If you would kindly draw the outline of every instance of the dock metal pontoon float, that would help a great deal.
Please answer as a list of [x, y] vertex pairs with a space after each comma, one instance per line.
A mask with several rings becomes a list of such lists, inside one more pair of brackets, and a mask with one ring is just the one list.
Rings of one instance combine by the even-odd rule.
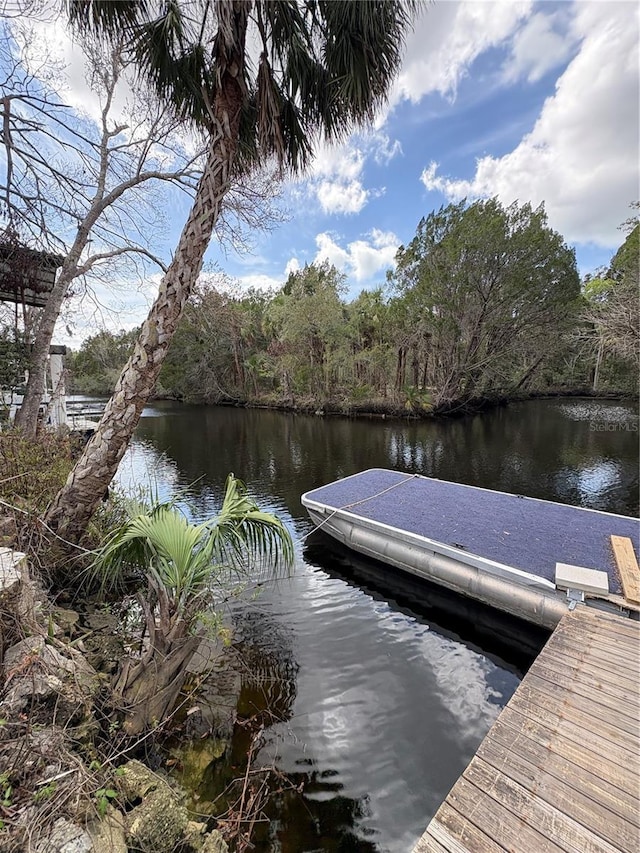
[[637, 554], [640, 538], [640, 522], [634, 518], [383, 469], [370, 469], [305, 493], [300, 499], [318, 528], [354, 550], [526, 620], [552, 629], [578, 598], [605, 608], [639, 611], [638, 605], [624, 598], [611, 544], [611, 535], [630, 540]]

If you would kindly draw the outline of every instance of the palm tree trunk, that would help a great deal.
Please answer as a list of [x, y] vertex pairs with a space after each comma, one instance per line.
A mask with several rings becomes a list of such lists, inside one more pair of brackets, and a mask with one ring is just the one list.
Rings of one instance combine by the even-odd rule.
[[114, 688], [116, 699], [122, 702], [125, 713], [124, 730], [128, 736], [137, 735], [154, 725], [165, 722], [175, 705], [188, 673], [187, 666], [195, 654], [202, 640], [201, 636], [189, 636], [178, 639], [169, 645], [169, 650], [164, 654], [154, 651], [149, 660], [130, 669], [125, 666], [119, 675]]
[[173, 260], [161, 281], [158, 295], [143, 325], [132, 355], [123, 369], [98, 427], [47, 514], [47, 523], [60, 535], [73, 541], [79, 540], [112, 479], [137, 425], [143, 408], [152, 392], [185, 304], [201, 270], [204, 255], [220, 212], [223, 199], [230, 186], [232, 166], [238, 142], [242, 96], [241, 82], [227, 70], [214, 105], [213, 116], [214, 122], [206, 165], [198, 185], [194, 202], [178, 243]]

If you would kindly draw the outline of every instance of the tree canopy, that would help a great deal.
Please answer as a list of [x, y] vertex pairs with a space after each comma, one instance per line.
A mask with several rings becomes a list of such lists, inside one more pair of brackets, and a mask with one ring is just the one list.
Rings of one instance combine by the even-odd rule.
[[523, 385], [560, 343], [576, 309], [580, 288], [574, 253], [548, 225], [543, 207], [533, 210], [529, 204], [504, 207], [496, 199], [448, 205], [420, 220], [414, 239], [397, 253], [397, 266], [390, 280], [400, 300], [400, 311], [416, 319], [415, 329], [408, 342], [421, 366], [422, 385], [434, 388], [439, 399], [463, 399]]
[[583, 316], [588, 325], [585, 336], [587, 346], [595, 345], [597, 353], [592, 386], [597, 391], [608, 374], [616, 375], [627, 365], [633, 366], [635, 377], [632, 387], [637, 387], [637, 373], [640, 368], [640, 310], [638, 302], [640, 275], [640, 225], [635, 217], [627, 223], [629, 232], [624, 242], [613, 257], [609, 269], [587, 281], [584, 289], [585, 305]]
[[344, 411], [421, 412], [464, 407], [488, 397], [561, 390], [597, 388], [605, 391], [630, 392], [636, 387], [638, 342], [637, 268], [633, 246], [638, 234], [633, 228], [603, 275], [585, 280], [581, 294], [573, 253], [547, 224], [544, 211], [515, 205], [505, 208], [493, 201], [451, 205], [427, 216], [419, 223], [415, 238], [398, 252], [398, 266], [386, 285], [347, 299], [344, 276], [328, 263], [308, 265], [290, 275], [277, 292], [244, 292], [228, 279], [204, 281], [190, 298], [160, 376], [158, 392], [193, 401], [222, 402], [254, 401], [260, 404]]

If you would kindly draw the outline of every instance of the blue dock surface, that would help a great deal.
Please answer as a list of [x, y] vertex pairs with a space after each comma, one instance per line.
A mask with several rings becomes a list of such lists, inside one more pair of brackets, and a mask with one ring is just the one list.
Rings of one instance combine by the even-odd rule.
[[608, 572], [610, 593], [621, 594], [622, 590], [610, 542], [611, 534], [630, 538], [637, 553], [640, 543], [640, 523], [637, 519], [526, 497], [384, 469], [371, 469], [308, 492], [304, 499], [323, 505], [330, 511], [339, 510], [426, 538], [528, 573], [555, 583], [555, 563], [565, 563]]

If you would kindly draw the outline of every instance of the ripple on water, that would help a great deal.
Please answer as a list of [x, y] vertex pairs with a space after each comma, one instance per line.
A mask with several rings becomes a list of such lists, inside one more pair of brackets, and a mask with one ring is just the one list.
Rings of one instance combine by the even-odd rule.
[[[243, 713], [260, 712], [268, 726], [261, 760], [271, 760], [305, 786], [305, 794], [282, 793], [273, 805], [270, 825], [259, 833], [256, 850], [290, 853], [372, 853], [409, 851], [518, 683], [514, 668], [526, 665], [539, 640], [507, 625], [519, 647], [506, 649], [510, 664], [498, 659], [505, 645], [494, 640], [505, 626], [464, 602], [451, 607], [432, 591], [416, 600], [414, 592], [402, 592], [399, 578], [384, 582], [349, 559], [333, 558], [320, 537], [314, 551], [302, 539], [313, 528], [299, 502], [302, 492], [370, 467], [398, 468], [454, 481], [629, 514], [637, 511], [638, 487], [637, 406], [622, 401], [562, 400], [525, 402], [475, 418], [422, 422], [373, 422], [297, 417], [271, 412], [158, 404], [153, 417], [142, 418], [136, 441], [121, 464], [121, 475], [135, 487], [152, 482], [165, 498], [194, 483], [187, 509], [198, 521], [218, 511], [224, 482], [229, 470], [246, 480], [260, 505], [281, 515], [296, 539], [298, 566], [292, 580], [266, 584], [256, 602], [248, 595], [233, 604], [234, 640], [249, 660], [241, 700]], [[247, 744], [238, 733], [236, 755]], [[491, 658], [472, 642], [493, 651]]]
[[[298, 666], [294, 704], [285, 722], [271, 726], [261, 760], [275, 761], [281, 770], [306, 782], [306, 793], [301, 798], [300, 810], [323, 811], [338, 794], [352, 805], [352, 822], [333, 827], [337, 837], [351, 838], [347, 849], [362, 850], [375, 839], [376, 849], [403, 852], [411, 845], [470, 758], [481, 739], [518, 683], [516, 675], [500, 673], [500, 690], [490, 682], [497, 665], [459, 641], [441, 635], [430, 626], [355, 587], [308, 566], [299, 566], [293, 579], [264, 588], [249, 627], [243, 622], [243, 641], [274, 649], [273, 621], [287, 625], [291, 653]], [[311, 835], [299, 850], [317, 850]], [[243, 614], [243, 603], [234, 605]]]

